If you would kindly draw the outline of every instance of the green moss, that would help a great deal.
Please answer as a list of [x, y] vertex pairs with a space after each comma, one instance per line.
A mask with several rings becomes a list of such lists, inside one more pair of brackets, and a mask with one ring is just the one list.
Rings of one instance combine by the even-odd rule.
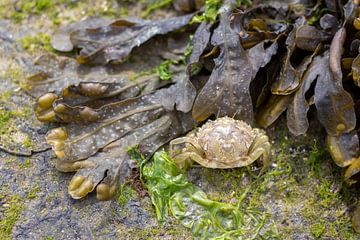
[[121, 7], [119, 10], [119, 15], [122, 17], [128, 16], [129, 12], [127, 7]]
[[14, 225], [16, 223], [20, 216], [21, 211], [23, 210], [23, 206], [25, 206], [21, 203], [21, 199], [19, 196], [15, 195], [11, 195], [7, 197], [6, 198], [6, 202], [8, 205], [4, 211], [2, 219], [0, 221], [0, 239], [6, 239], [4, 240], [10, 239], [11, 232]]
[[12, 91], [8, 90], [10, 91], [5, 91], [0, 94], [0, 101], [2, 102], [6, 102], [10, 99], [12, 95]]
[[36, 185], [28, 191], [27, 192], [27, 198], [30, 199], [34, 199], [39, 191], [40, 191], [40, 187], [37, 185]]
[[319, 221], [321, 222], [315, 223], [311, 226], [310, 227], [310, 231], [313, 236], [317, 238], [320, 238], [324, 232], [326, 228], [326, 225], [322, 222], [324, 221]]
[[319, 173], [321, 172], [321, 166], [324, 162], [325, 161], [329, 159], [329, 156], [325, 149], [319, 146], [317, 142], [315, 141], [313, 145], [309, 154], [308, 161], [309, 166], [310, 164], [311, 169], [311, 173], [315, 174], [315, 177], [319, 177]]
[[21, 88], [24, 89], [28, 89], [29, 87], [27, 83], [26, 82], [25, 74], [24, 72], [19, 65], [18, 65], [14, 63], [12, 64], [10, 64], [10, 65], [6, 70], [3, 76], [6, 78], [10, 79], [10, 80]]
[[18, 40], [19, 43], [22, 47], [24, 49], [30, 52], [30, 53], [34, 53], [35, 51], [40, 50], [49, 52], [53, 52], [56, 51], [52, 48], [51, 43], [51, 36], [47, 34], [41, 33], [38, 34], [24, 37]]
[[69, 0], [37, 0], [33, 1], [25, 0], [20, 0], [15, 2], [11, 0], [2, 0], [0, 4], [0, 17], [6, 19], [10, 19], [17, 23], [21, 23], [25, 19], [31, 16], [39, 16], [44, 14], [48, 16], [49, 18], [53, 19], [57, 18], [58, 14], [61, 12], [62, 8], [72, 7], [76, 5], [73, 1]]
[[145, 229], [137, 228], [127, 228], [123, 230], [124, 231], [120, 233], [123, 238], [138, 240], [165, 239], [191, 239], [190, 234], [186, 229], [179, 226], [168, 225], [167, 227], [162, 226], [160, 227], [152, 227], [151, 229], [143, 228]]
[[23, 162], [19, 164], [20, 169], [22, 169], [22, 170], [30, 168], [31, 165], [30, 158], [27, 159]]
[[120, 206], [120, 207], [124, 207], [128, 202], [130, 200], [136, 198], [137, 195], [135, 190], [131, 188], [131, 186], [124, 184], [126, 185], [122, 185], [119, 192], [120, 192], [119, 197], [118, 195], [117, 201]]
[[17, 82], [21, 80], [19, 79], [22, 78], [24, 74], [23, 73], [23, 72], [19, 66], [14, 64], [11, 64], [6, 70], [3, 77], [11, 79], [13, 82]]
[[14, 110], [8, 110], [1, 107], [0, 104], [0, 141], [2, 146], [7, 147], [12, 146], [9, 148], [14, 149], [12, 148], [18, 149], [18, 147], [25, 148], [29, 149], [33, 147], [33, 142], [31, 138], [28, 134], [23, 132], [19, 128], [19, 124], [18, 126], [19, 121], [24, 121], [24, 119], [28, 119], [30, 115], [32, 115], [31, 109], [27, 108], [20, 109]]
[[[0, 133], [5, 133], [11, 131], [11, 127], [10, 126], [13, 121], [17, 118], [27, 118], [31, 114], [31, 110], [27, 108], [25, 108], [14, 111], [9, 110], [1, 108], [1, 105], [0, 108]], [[31, 141], [29, 139], [25, 141]], [[28, 145], [31, 143], [25, 143]]]
[[193, 49], [192, 38], [193, 40], [193, 35], [190, 35], [189, 38], [189, 40], [186, 46], [186, 49], [184, 55], [184, 60], [191, 55]]
[[4, 133], [13, 116], [14, 116], [14, 113], [11, 111], [10, 111], [3, 109], [0, 108], [0, 133]]
[[323, 179], [320, 183], [320, 185], [316, 187], [316, 191], [320, 199], [320, 204], [324, 207], [328, 207], [339, 197], [338, 194], [337, 194], [331, 190], [331, 184], [328, 179]]
[[35, 145], [34, 144], [31, 138], [27, 135], [24, 140], [23, 142], [23, 146], [30, 149], [31, 148]]
[[148, 16], [156, 10], [159, 9], [168, 7], [172, 4], [172, 0], [157, 0], [153, 1], [143, 0], [140, 2], [142, 3], [146, 6], [144, 11], [143, 12], [141, 16], [144, 18], [148, 17]]
[[47, 236], [43, 239], [46, 240], [55, 240], [55, 238], [51, 236]]

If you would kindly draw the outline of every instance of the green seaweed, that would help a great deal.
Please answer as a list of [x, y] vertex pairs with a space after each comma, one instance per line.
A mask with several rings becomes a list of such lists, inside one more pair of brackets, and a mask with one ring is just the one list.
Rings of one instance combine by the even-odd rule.
[[205, 8], [204, 12], [199, 15], [195, 15], [192, 20], [191, 23], [198, 23], [206, 21], [207, 22], [215, 22], [217, 19], [218, 13], [221, 6], [222, 2], [221, 0], [205, 0]]
[[[165, 223], [169, 217], [170, 213], [185, 227], [191, 229], [193, 236], [197, 239], [225, 239], [240, 238], [253, 239], [262, 237], [269, 238], [277, 238], [278, 234], [275, 226], [268, 218], [267, 214], [254, 208], [244, 207], [242, 201], [246, 195], [247, 191], [239, 198], [237, 204], [231, 204], [212, 200], [207, 197], [206, 193], [196, 186], [188, 181], [186, 175], [173, 162], [165, 151], [156, 152], [151, 163], [146, 164], [142, 161], [141, 168], [141, 173], [142, 179], [149, 192], [153, 204], [159, 221]], [[139, 154], [135, 155], [133, 149], [131, 155], [139, 160]]]
[[172, 76], [170, 70], [170, 66], [172, 63], [172, 61], [170, 60], [165, 60], [156, 68], [156, 72], [160, 79], [166, 81], [171, 80]]

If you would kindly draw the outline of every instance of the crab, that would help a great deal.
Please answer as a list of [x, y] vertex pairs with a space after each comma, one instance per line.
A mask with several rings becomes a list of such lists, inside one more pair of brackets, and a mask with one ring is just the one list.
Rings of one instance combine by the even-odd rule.
[[[243, 121], [234, 119], [229, 117], [222, 117], [213, 121], [209, 121], [202, 126], [197, 132], [190, 132], [187, 136], [178, 138], [171, 141], [169, 147], [170, 153], [175, 163], [180, 167], [184, 167], [194, 161], [207, 168], [233, 168], [247, 166], [251, 164], [255, 161], [261, 159], [264, 166], [270, 165], [271, 157], [271, 145], [267, 136], [263, 130], [257, 128], [253, 128]], [[184, 146], [182, 149], [178, 146]]]

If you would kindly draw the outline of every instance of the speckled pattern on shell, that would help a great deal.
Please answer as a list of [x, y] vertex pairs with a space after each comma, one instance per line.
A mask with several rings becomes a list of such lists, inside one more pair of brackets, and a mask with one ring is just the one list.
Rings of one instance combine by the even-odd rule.
[[215, 121], [210, 121], [203, 125], [199, 130], [197, 134], [198, 142], [204, 150], [207, 159], [211, 161], [226, 162], [232, 162], [238, 158], [246, 156], [251, 145], [255, 138], [255, 135], [250, 125], [242, 121], [227, 117], [217, 118]]

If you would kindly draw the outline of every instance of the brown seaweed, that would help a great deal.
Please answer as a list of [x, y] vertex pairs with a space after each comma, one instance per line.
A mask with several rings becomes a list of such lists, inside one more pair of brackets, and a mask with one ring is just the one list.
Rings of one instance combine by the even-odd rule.
[[225, 4], [220, 10], [220, 25], [215, 29], [211, 39], [211, 44], [220, 48], [220, 54], [215, 60], [215, 66], [211, 74], [209, 79], [196, 98], [193, 109], [193, 117], [198, 121], [204, 120], [213, 114], [217, 116], [233, 116], [236, 118], [240, 118], [251, 123], [253, 119], [253, 108], [249, 88], [250, 82], [252, 78], [252, 67], [245, 51], [240, 44], [239, 38], [235, 31], [230, 26], [231, 7]]
[[318, 113], [318, 118], [325, 128], [328, 134], [335, 136], [347, 132], [349, 132], [355, 128], [356, 119], [353, 100], [350, 94], [343, 89], [342, 84], [342, 73], [340, 60], [341, 58], [341, 51], [346, 33], [344, 28], [339, 29], [334, 38], [330, 47], [329, 55], [325, 54], [323, 62], [321, 66], [322, 70], [322, 74], [318, 77], [315, 89], [315, 103]]
[[134, 18], [128, 19], [119, 19], [109, 24], [105, 24], [95, 28], [85, 26], [84, 28], [77, 28], [70, 32], [70, 40], [72, 45], [80, 50], [80, 54], [77, 58], [79, 63], [84, 64], [103, 65], [111, 61], [122, 62], [129, 54], [133, 48], [138, 47], [154, 36], [168, 33], [179, 29], [188, 24], [193, 15], [192, 14], [168, 19], [153, 21], [148, 21]]
[[286, 42], [287, 52], [283, 59], [282, 67], [277, 79], [272, 86], [271, 90], [273, 94], [284, 95], [288, 95], [294, 92], [299, 86], [301, 77], [298, 72], [296, 68], [291, 61], [292, 56], [296, 49], [296, 41], [295, 43], [296, 35], [296, 31], [302, 26], [306, 23], [304, 18], [299, 18], [294, 25], [294, 29], [290, 32], [288, 38], [287, 36]]
[[77, 171], [69, 185], [68, 191], [71, 196], [76, 199], [83, 197], [96, 188], [97, 194], [97, 199], [102, 200], [107, 200], [111, 198], [115, 195], [119, 184], [124, 182], [130, 171], [130, 159], [127, 153], [128, 148], [136, 145], [145, 157], [149, 157], [160, 147], [172, 139], [187, 131], [193, 127], [193, 122], [190, 115], [179, 114], [175, 113], [167, 113], [167, 114], [139, 128], [135, 128], [123, 137], [107, 146], [95, 155], [90, 157], [85, 160], [81, 161], [58, 159], [56, 167], [61, 171]]

